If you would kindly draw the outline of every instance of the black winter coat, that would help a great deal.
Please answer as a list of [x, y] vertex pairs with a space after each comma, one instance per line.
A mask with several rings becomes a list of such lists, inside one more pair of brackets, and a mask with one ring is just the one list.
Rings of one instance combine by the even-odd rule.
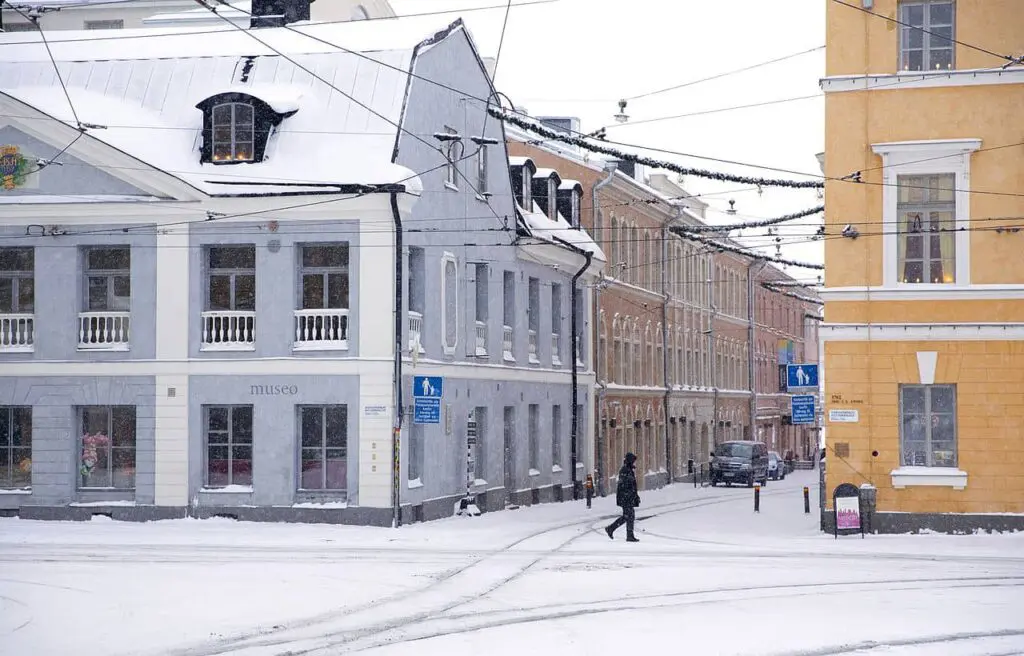
[[636, 507], [640, 505], [640, 499], [638, 494], [636, 474], [633, 468], [624, 464], [620, 470], [618, 476], [616, 495], [616, 504], [620, 507], [624, 508], [629, 507]]

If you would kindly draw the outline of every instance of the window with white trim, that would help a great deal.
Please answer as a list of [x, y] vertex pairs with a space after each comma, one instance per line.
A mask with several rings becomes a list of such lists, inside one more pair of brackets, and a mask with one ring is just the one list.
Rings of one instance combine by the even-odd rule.
[[898, 221], [897, 277], [901, 283], [955, 283], [956, 277], [955, 175], [951, 174], [935, 175], [901, 175], [897, 177], [898, 195], [897, 205]]
[[253, 486], [253, 405], [237, 405], [235, 406], [204, 406], [205, 424], [206, 461], [205, 488], [225, 488], [229, 486]]
[[24, 489], [31, 487], [32, 453], [32, 408], [25, 406], [0, 406], [0, 489]]
[[81, 435], [79, 442], [80, 451], [79, 468], [79, 489], [91, 488], [129, 490], [135, 488], [136, 456], [136, 406], [85, 406], [80, 409]]
[[487, 154], [488, 148], [486, 144], [481, 144], [478, 146], [477, 159], [477, 193], [480, 197], [488, 193], [488, 159]]
[[552, 467], [562, 467], [562, 414], [560, 405], [552, 405]]
[[212, 113], [212, 126], [213, 130], [212, 143], [212, 158], [213, 162], [226, 161], [254, 161], [255, 126], [254, 121], [254, 108], [252, 104], [240, 102], [230, 102], [214, 106]]
[[417, 484], [422, 485], [422, 481], [424, 462], [425, 426], [422, 424], [412, 423], [410, 426], [410, 432], [408, 452], [409, 461], [408, 465], [407, 478], [410, 485]]
[[956, 418], [956, 385], [900, 385], [900, 421], [901, 465], [921, 467], [958, 467]]
[[445, 184], [453, 188], [458, 188], [458, 162], [463, 158], [464, 152], [464, 147], [455, 129], [445, 126], [445, 133], [449, 135], [455, 135], [455, 138], [448, 141], [444, 147], [444, 151], [447, 161], [445, 169], [446, 175]]
[[130, 282], [130, 247], [90, 247], [85, 250], [85, 311], [111, 311], [126, 312], [130, 310], [131, 287]]
[[298, 488], [303, 491], [321, 491], [342, 492], [347, 490], [348, 407], [340, 403], [339, 405], [299, 406], [301, 472]]
[[446, 252], [442, 257], [442, 280], [443, 332], [443, 345], [445, 353], [450, 355], [455, 351], [458, 340], [458, 276], [457, 263], [454, 256]]
[[900, 2], [900, 71], [911, 71], [950, 70], [954, 65], [954, 45], [955, 3], [951, 0], [916, 0]]
[[0, 314], [16, 314], [23, 313], [30, 314], [34, 312], [34, 247], [15, 247], [13, 248], [0, 248]]
[[540, 429], [539, 408], [539, 404], [530, 404], [528, 407], [528, 461], [530, 469], [539, 470], [539, 435]]

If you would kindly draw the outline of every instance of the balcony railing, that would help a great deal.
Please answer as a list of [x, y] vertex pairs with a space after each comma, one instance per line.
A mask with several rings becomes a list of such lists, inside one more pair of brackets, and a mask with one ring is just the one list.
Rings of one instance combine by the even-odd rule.
[[130, 312], [101, 311], [79, 313], [78, 322], [78, 350], [104, 350], [125, 351], [129, 350], [130, 324]]
[[409, 349], [410, 353], [414, 352], [425, 353], [425, 349], [422, 344], [423, 317], [422, 313], [409, 310], [409, 325], [408, 329]]
[[475, 321], [475, 334], [476, 336], [475, 351], [476, 356], [481, 357], [486, 357], [488, 353], [487, 348], [487, 324], [482, 321]]
[[34, 348], [34, 314], [20, 314], [0, 314], [0, 352], [32, 352]]
[[317, 350], [348, 349], [348, 343], [349, 309], [324, 308], [322, 309], [306, 309], [294, 311], [295, 325], [295, 335], [294, 350]]
[[528, 332], [528, 359], [531, 364], [539, 364], [538, 349], [538, 338], [537, 331], [530, 329]]
[[513, 342], [513, 331], [512, 327], [505, 325], [503, 328], [503, 359], [506, 361], [515, 362]]
[[207, 311], [202, 313], [202, 343], [201, 350], [210, 351], [255, 350], [255, 311]]
[[551, 343], [552, 363], [554, 366], [558, 366], [562, 364], [560, 356], [561, 344], [560, 334], [554, 332], [551, 336]]

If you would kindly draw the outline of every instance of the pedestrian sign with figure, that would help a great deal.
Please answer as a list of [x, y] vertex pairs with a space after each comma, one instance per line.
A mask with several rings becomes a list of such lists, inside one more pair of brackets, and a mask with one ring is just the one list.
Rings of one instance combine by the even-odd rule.
[[798, 388], [816, 388], [819, 386], [818, 377], [818, 364], [789, 364], [787, 367], [787, 387], [791, 389]]

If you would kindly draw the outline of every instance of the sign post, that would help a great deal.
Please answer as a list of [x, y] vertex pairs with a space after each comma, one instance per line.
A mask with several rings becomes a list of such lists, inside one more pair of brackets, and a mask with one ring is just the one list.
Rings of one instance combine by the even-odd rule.
[[834, 536], [837, 540], [840, 534], [847, 535], [859, 533], [864, 537], [864, 526], [861, 520], [860, 503], [860, 492], [856, 486], [848, 483], [843, 483], [836, 487], [833, 493], [833, 502], [835, 518]]

